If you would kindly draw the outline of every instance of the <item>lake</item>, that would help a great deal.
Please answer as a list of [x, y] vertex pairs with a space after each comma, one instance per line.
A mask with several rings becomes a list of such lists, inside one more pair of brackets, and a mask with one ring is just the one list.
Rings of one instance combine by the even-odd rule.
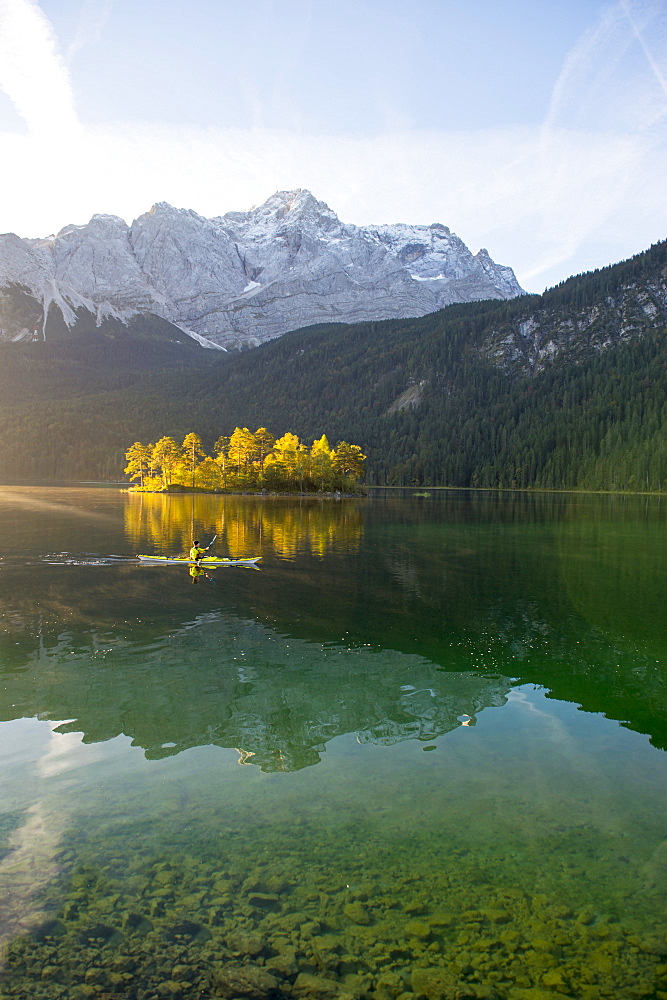
[[[132, 495], [111, 488], [1, 487], [0, 500], [0, 995], [17, 1000], [150, 1000], [154, 998], [442, 1000], [667, 999], [667, 629], [667, 502], [661, 498], [440, 491], [382, 491], [355, 499]], [[136, 553], [175, 555], [218, 534], [211, 553], [234, 557], [262, 555], [260, 570], [230, 566], [192, 577], [187, 566], [139, 566]]]

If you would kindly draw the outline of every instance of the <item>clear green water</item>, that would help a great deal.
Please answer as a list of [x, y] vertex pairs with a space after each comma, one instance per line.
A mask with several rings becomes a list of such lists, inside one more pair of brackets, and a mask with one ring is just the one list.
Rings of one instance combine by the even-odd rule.
[[[665, 748], [667, 744], [667, 506], [658, 499], [466, 493], [394, 494], [359, 500], [131, 496], [109, 489], [1, 488], [0, 498], [0, 996], [15, 998], [319, 998], [394, 1000], [667, 998], [667, 856]], [[224, 568], [193, 584], [186, 568], [135, 565], [136, 552], [177, 553], [218, 532], [217, 555], [262, 555], [261, 571]]]

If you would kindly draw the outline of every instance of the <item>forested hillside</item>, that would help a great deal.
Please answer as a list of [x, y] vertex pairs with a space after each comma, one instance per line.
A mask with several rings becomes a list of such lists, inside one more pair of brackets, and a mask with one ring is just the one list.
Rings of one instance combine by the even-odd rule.
[[0, 478], [92, 479], [121, 477], [127, 443], [170, 435], [178, 439], [196, 428], [207, 448], [235, 427], [284, 426], [310, 444], [325, 431], [332, 442], [355, 440], [367, 456], [367, 482], [380, 484], [667, 490], [667, 243], [661, 243], [629, 261], [569, 280], [542, 295], [454, 306], [418, 319], [352, 325], [332, 324], [298, 331], [239, 355], [188, 349], [147, 369], [120, 355], [101, 337], [81, 338], [75, 355], [48, 343], [0, 345], [0, 415], [5, 429], [0, 444]]

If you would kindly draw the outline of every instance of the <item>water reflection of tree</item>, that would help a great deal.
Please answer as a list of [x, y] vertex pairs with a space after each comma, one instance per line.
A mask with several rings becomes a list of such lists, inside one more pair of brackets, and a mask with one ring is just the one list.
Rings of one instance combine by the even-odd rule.
[[187, 553], [195, 536], [205, 541], [217, 534], [215, 552], [235, 558], [269, 552], [290, 560], [300, 552], [322, 557], [335, 550], [357, 551], [363, 532], [363, 522], [357, 502], [302, 498], [280, 500], [255, 497], [182, 496], [154, 494], [128, 494], [124, 515], [126, 535], [137, 549], [178, 555]]

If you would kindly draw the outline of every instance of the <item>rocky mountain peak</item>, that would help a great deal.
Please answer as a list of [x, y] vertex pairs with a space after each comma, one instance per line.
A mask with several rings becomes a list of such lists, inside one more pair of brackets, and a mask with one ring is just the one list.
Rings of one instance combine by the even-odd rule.
[[285, 227], [314, 227], [326, 231], [342, 228], [340, 220], [327, 204], [318, 200], [307, 189], [296, 189], [292, 191], [278, 191], [265, 202], [243, 213], [235, 212], [228, 213], [219, 220], [223, 227], [231, 231], [239, 228], [256, 238], [274, 235], [276, 231]]
[[280, 191], [271, 196], [263, 205], [250, 211], [256, 217], [273, 218], [280, 221], [288, 216], [294, 219], [316, 214], [333, 214], [326, 204], [315, 199], [311, 192], [305, 189], [297, 189], [290, 191]]
[[209, 221], [191, 209], [177, 208], [166, 202], [163, 201], [154, 203], [150, 210], [133, 222], [133, 227], [141, 220], [151, 220], [171, 224], [179, 221], [192, 219], [204, 222]]
[[277, 191], [260, 206], [210, 219], [160, 201], [129, 226], [117, 216], [96, 214], [86, 226], [68, 226], [49, 240], [23, 241], [0, 236], [0, 288], [9, 281], [23, 281], [43, 303], [57, 301], [68, 323], [74, 306], [91, 302], [97, 311], [127, 316], [141, 312], [153, 312], [190, 334], [227, 347], [253, 346], [293, 329], [324, 322], [351, 322], [420, 316], [451, 303], [492, 298], [510, 298], [523, 293], [510, 267], [495, 264], [485, 249], [473, 256], [463, 242], [442, 223], [423, 225], [398, 224], [362, 227], [343, 223], [325, 202], [317, 200], [308, 189]]

